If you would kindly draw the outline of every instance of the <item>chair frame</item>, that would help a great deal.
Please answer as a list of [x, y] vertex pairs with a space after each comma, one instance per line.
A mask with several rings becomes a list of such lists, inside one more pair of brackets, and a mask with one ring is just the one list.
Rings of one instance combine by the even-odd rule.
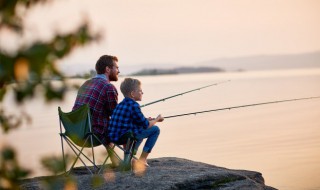
[[[92, 132], [91, 115], [89, 105], [86, 104], [82, 106], [87, 106], [87, 110], [86, 115], [89, 123], [87, 123], [89, 131], [86, 133], [84, 141], [82, 146], [76, 145], [63, 131], [63, 127], [65, 132], [66, 130], [62, 121], [61, 114], [67, 114], [73, 112], [63, 112], [60, 107], [58, 107], [60, 130], [59, 136], [60, 135], [64, 167], [65, 175], [69, 175], [70, 173], [79, 159], [85, 167], [90, 173], [91, 175], [96, 174], [100, 174], [104, 169], [106, 163], [110, 157], [110, 153], [114, 155], [120, 162], [121, 160], [120, 169], [122, 171], [126, 171], [131, 169], [131, 159], [138, 159], [134, 156], [134, 152], [133, 150], [137, 141], [132, 135], [128, 135], [130, 136], [125, 139], [126, 145], [125, 149], [121, 147], [120, 144], [114, 143], [112, 147], [103, 144], [99, 138]], [[102, 145], [107, 149], [108, 155], [105, 159], [100, 168], [96, 164], [94, 147]], [[71, 149], [76, 156], [76, 158], [73, 162], [68, 172], [67, 169], [67, 165], [65, 156], [65, 152], [64, 141], [68, 144]], [[115, 146], [124, 152], [123, 161], [114, 150]], [[92, 156], [92, 160], [83, 152], [84, 148], [91, 148]], [[93, 165], [94, 173], [84, 161], [81, 157], [82, 156]], [[98, 141], [100, 145], [94, 145], [94, 140]], [[90, 144], [90, 146], [87, 146], [88, 141]]]
[[134, 137], [131, 132], [124, 134], [124, 136], [128, 135], [130, 136], [125, 138], [126, 145], [125, 150], [116, 143], [115, 144], [117, 147], [124, 151], [124, 157], [122, 162], [120, 166], [120, 170], [122, 171], [126, 171], [131, 169], [131, 160], [134, 159], [138, 160], [137, 159], [134, 155], [134, 148], [137, 142], [137, 141]]
[[[65, 174], [67, 175], [71, 174], [70, 173], [79, 159], [85, 167], [92, 175], [95, 174], [99, 174], [102, 172], [107, 161], [110, 157], [109, 152], [111, 152], [115, 155], [117, 159], [121, 160], [120, 158], [114, 150], [115, 146], [111, 147], [105, 146], [97, 136], [92, 132], [91, 117], [90, 110], [88, 106], [88, 112], [86, 113], [88, 118], [88, 123], [89, 131], [86, 135], [85, 140], [82, 146], [75, 145], [75, 144], [68, 136], [63, 133], [62, 125], [63, 127], [62, 119], [60, 113], [66, 113], [62, 111], [60, 107], [58, 107], [59, 116], [60, 132], [59, 134], [61, 138], [61, 143], [62, 151], [64, 166]], [[96, 165], [96, 161], [95, 159], [93, 138], [94, 138], [101, 144], [97, 146], [103, 145], [107, 150], [108, 154], [100, 168]], [[76, 156], [76, 158], [73, 162], [68, 172], [67, 171], [67, 167], [65, 155], [64, 140], [66, 141], [66, 142], [69, 146]], [[83, 152], [84, 148], [86, 148], [85, 144], [87, 144], [88, 140], [90, 140], [90, 147], [86, 147], [91, 148], [92, 156], [92, 160], [86, 155]], [[94, 170], [97, 170], [97, 172], [92, 172], [90, 168], [86, 165], [84, 161], [81, 157], [81, 155], [85, 157], [92, 165], [93, 163]], [[124, 151], [121, 147], [117, 146], [120, 148]]]

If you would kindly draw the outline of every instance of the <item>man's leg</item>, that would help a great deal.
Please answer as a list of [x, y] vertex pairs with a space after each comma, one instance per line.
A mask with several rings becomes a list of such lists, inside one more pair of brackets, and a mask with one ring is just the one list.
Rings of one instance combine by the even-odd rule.
[[110, 144], [106, 145], [106, 147], [108, 154], [110, 157], [112, 164], [113, 167], [115, 167], [119, 166], [120, 162], [119, 158], [114, 154], [116, 154], [113, 149], [114, 145], [113, 143], [108, 143]]
[[115, 167], [119, 166], [120, 162], [119, 158], [114, 154], [116, 154], [113, 149], [114, 145], [113, 143], [110, 143], [109, 139], [108, 139], [106, 134], [95, 133], [95, 134], [103, 144], [104, 145], [106, 149], [108, 154], [110, 157], [112, 164], [113, 167]]

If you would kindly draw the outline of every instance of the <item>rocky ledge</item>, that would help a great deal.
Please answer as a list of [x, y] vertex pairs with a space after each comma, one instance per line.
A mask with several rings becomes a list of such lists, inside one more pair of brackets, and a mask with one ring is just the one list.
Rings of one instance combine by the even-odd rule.
[[[66, 188], [66, 180], [71, 178], [61, 176], [55, 177], [40, 177], [22, 180], [20, 185], [21, 189], [28, 190], [48, 189], [48, 186], [44, 186], [44, 185], [54, 181], [56, 185], [50, 188], [59, 189], [78, 189], [82, 190], [95, 189], [150, 189], [154, 190], [159, 189], [167, 190], [172, 189], [181, 189], [185, 190], [190, 189], [203, 189], [236, 190], [240, 189], [251, 190], [275, 190], [275, 188], [264, 185], [264, 179], [261, 173], [252, 171], [240, 170], [233, 170], [184, 159], [178, 158], [165, 157], [163, 158], [152, 159], [148, 160], [149, 166], [143, 175], [138, 175], [130, 171], [128, 172], [122, 172], [115, 169], [114, 170], [108, 169], [102, 175], [91, 176], [85, 168], [76, 168], [71, 177], [76, 182]], [[56, 182], [60, 180], [60, 184]]]

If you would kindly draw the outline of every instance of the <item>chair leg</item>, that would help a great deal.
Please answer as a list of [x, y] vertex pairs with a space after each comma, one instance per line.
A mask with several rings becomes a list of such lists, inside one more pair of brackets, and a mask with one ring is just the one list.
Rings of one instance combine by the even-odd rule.
[[129, 164], [129, 163], [130, 159], [129, 161], [131, 146], [132, 148], [132, 143], [131, 139], [129, 139], [125, 150], [124, 157], [124, 164], [127, 164], [125, 165]]
[[137, 141], [133, 140], [133, 143], [130, 156], [130, 162], [133, 157], [134, 157], [135, 153], [134, 150], [135, 152], [134, 148], [136, 144]]
[[63, 138], [61, 134], [60, 133], [61, 140], [62, 154], [63, 158], [64, 170], [65, 174], [67, 172], [66, 169], [66, 161], [64, 151], [64, 147]]
[[127, 140], [127, 144], [124, 154], [124, 158], [123, 162], [121, 166], [121, 170], [123, 171], [127, 171], [131, 169], [131, 160], [133, 156], [133, 151], [135, 143], [135, 140], [130, 138]]
[[[127, 151], [125, 149], [118, 145], [114, 145], [118, 147], [116, 148], [118, 148], [124, 152]], [[132, 158], [136, 159], [137, 161], [138, 158], [133, 155]]]
[[93, 162], [94, 169], [98, 169], [100, 168], [96, 165], [94, 152], [93, 141], [92, 136], [90, 136], [91, 144], [92, 145], [91, 147], [92, 151], [91, 149], [92, 152]]
[[111, 159], [111, 156], [115, 156], [120, 162], [121, 160], [121, 159], [115, 151], [114, 152], [115, 145], [112, 146], [114, 147], [110, 147], [106, 146], [106, 147], [108, 154], [107, 158], [106, 158], [101, 166], [99, 172], [98, 170], [98, 174], [99, 174], [104, 170], [105, 166], [106, 163], [109, 158]]
[[[67, 139], [66, 140], [66, 141], [69, 145], [73, 152], [77, 155], [75, 160], [70, 168], [70, 169], [67, 173], [67, 175], [69, 175], [71, 171], [74, 167], [74, 166], [76, 163], [78, 159], [79, 159], [89, 172], [93, 175], [92, 171], [90, 169], [84, 162], [81, 158], [80, 156], [83, 155], [92, 163], [93, 163], [87, 156], [82, 153], [82, 152], [84, 148], [83, 146], [80, 150]], [[74, 149], [75, 148], [78, 150], [78, 154]], [[86, 140], [87, 142], [87, 139]]]
[[[87, 156], [75, 145], [71, 142], [69, 141], [71, 140], [66, 139], [66, 140], [68, 143], [71, 149], [75, 148], [78, 152], [82, 155], [92, 164], [96, 167], [98, 168], [98, 166]], [[73, 152], [77, 155], [76, 151], [74, 149]], [[84, 148], [83, 146], [82, 149]], [[86, 140], [88, 140], [87, 138]], [[86, 144], [86, 141], [85, 142]]]

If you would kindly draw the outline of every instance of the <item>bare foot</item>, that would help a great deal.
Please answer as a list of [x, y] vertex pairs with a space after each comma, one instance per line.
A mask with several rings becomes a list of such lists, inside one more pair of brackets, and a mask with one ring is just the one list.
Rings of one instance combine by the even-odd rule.
[[147, 167], [146, 164], [146, 162], [143, 162], [139, 160], [132, 159], [132, 171], [137, 175], [144, 175], [145, 172]]

